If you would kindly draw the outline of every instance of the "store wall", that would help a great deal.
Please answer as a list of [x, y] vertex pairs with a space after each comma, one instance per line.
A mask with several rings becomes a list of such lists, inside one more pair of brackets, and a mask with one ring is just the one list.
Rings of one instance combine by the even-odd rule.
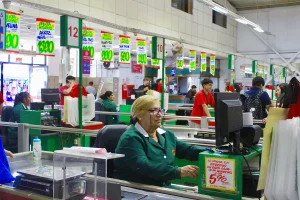
[[[175, 37], [180, 38], [195, 44], [208, 47], [219, 50], [236, 51], [236, 21], [232, 19], [228, 18], [227, 28], [226, 29], [212, 23], [212, 9], [196, 0], [194, 0], [193, 10], [193, 14], [188, 14], [172, 7], [171, 4], [171, 0], [50, 0], [30, 0], [32, 2], [73, 12], [75, 11], [81, 14], [88, 15], [103, 20], [127, 27], [130, 27], [144, 30]], [[56, 15], [32, 9], [22, 8], [25, 14], [51, 19], [59, 20], [59, 15]], [[233, 11], [236, 12], [233, 6], [225, 0], [216, 0], [216, 2]], [[21, 7], [12, 7], [12, 11], [18, 11]], [[87, 26], [92, 23], [86, 23]]]
[[[247, 18], [255, 23], [259, 24], [265, 31], [269, 32], [269, 34], [263, 33], [258, 34], [277, 50], [282, 56], [288, 60], [299, 50], [300, 42], [299, 38], [300, 32], [300, 27], [297, 25], [300, 20], [300, 6], [291, 6], [287, 7], [283, 7], [266, 9], [245, 11], [239, 12], [238, 14]], [[257, 37], [247, 26], [238, 23], [237, 30], [237, 52], [245, 54], [255, 58], [264, 60], [268, 62], [277, 63], [283, 63], [283, 61], [268, 47], [260, 40]], [[294, 60], [294, 62], [300, 63], [300, 57]], [[245, 59], [242, 63], [247, 61]], [[250, 61], [246, 62], [249, 63]]]

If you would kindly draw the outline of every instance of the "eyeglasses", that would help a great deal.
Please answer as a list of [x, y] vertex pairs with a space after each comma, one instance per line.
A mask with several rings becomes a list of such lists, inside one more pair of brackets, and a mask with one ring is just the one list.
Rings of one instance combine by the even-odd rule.
[[160, 115], [165, 115], [166, 113], [164, 109], [150, 109], [152, 110], [148, 110], [150, 114], [157, 116], [160, 112], [162, 114]]

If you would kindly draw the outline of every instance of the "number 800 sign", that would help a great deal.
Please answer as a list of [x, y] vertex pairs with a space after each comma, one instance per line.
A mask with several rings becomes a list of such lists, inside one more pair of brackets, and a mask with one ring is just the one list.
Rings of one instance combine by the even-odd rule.
[[81, 36], [82, 32], [82, 19], [80, 19], [68, 16], [61, 16], [60, 24], [61, 28], [61, 46], [65, 46], [69, 47], [78, 48], [82, 45], [82, 41], [80, 41]]

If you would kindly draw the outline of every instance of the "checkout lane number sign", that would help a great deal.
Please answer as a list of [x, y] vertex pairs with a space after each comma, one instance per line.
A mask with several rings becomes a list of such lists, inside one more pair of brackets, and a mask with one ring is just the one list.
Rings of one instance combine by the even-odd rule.
[[236, 191], [235, 172], [235, 160], [233, 159], [215, 158], [211, 157], [207, 157], [206, 159], [205, 157], [205, 170], [206, 188], [213, 189], [215, 189], [223, 191], [229, 191], [234, 192]]

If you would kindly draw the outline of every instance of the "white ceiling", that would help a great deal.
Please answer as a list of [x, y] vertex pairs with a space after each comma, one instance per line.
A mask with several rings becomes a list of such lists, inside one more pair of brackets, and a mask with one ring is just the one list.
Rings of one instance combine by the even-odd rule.
[[259, 9], [275, 7], [291, 6], [296, 5], [300, 5], [300, 0], [229, 0], [230, 3], [238, 10], [244, 10]]

